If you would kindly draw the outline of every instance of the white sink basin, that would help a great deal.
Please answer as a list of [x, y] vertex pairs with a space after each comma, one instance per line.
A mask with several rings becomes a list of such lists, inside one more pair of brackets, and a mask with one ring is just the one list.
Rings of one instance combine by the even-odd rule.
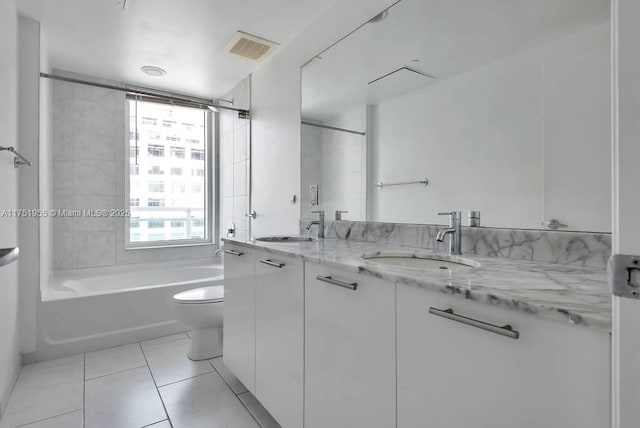
[[429, 269], [452, 270], [472, 269], [481, 266], [477, 262], [457, 256], [402, 252], [383, 252], [381, 253], [366, 254], [361, 257], [369, 262], [384, 265], [414, 269]]

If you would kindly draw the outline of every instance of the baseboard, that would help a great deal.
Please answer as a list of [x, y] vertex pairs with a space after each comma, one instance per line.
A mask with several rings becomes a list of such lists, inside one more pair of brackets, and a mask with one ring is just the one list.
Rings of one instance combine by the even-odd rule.
[[0, 385], [0, 420], [4, 414], [6, 410], [7, 405], [19, 375], [22, 364], [21, 363], [21, 358], [20, 354], [16, 354], [14, 361], [11, 368], [12, 371], [9, 377], [10, 380], [7, 385]]

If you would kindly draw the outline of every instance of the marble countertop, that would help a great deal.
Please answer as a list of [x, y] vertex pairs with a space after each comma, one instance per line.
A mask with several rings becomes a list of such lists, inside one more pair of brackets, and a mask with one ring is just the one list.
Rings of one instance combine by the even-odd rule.
[[272, 243], [256, 241], [244, 242], [225, 238], [223, 241], [246, 247], [264, 250], [272, 253], [296, 257], [304, 260], [351, 271], [361, 274], [434, 291], [527, 313], [546, 318], [611, 332], [611, 300], [607, 285], [606, 270], [602, 269], [500, 258], [479, 257], [464, 253], [463, 258], [477, 262], [481, 266], [471, 269], [452, 270], [404, 268], [379, 264], [362, 258], [363, 254], [370, 254], [382, 251], [424, 254], [438, 254], [424, 249], [384, 244], [333, 239], [320, 239], [309, 242], [283, 243]]

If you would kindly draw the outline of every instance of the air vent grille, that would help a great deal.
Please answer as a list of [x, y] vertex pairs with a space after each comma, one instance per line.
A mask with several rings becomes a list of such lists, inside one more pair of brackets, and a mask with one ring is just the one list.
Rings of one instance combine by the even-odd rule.
[[225, 47], [224, 51], [235, 55], [254, 60], [259, 60], [269, 55], [275, 48], [279, 44], [268, 40], [242, 32], [238, 31]]

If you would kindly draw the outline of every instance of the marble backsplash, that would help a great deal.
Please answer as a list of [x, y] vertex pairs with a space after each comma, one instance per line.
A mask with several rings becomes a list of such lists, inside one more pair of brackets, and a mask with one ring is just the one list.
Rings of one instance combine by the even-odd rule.
[[[600, 268], [606, 268], [611, 251], [611, 234], [597, 233], [489, 228], [477, 228], [463, 227], [462, 238], [462, 252], [487, 257], [502, 257], [506, 258]], [[445, 226], [439, 225], [428, 225], [385, 223], [340, 221], [327, 221], [325, 225], [325, 237], [332, 239], [344, 239], [365, 242], [377, 242], [442, 251], [447, 251], [447, 241], [439, 244], [436, 240], [437, 231]], [[300, 234], [317, 237], [317, 226], [313, 226], [307, 232], [306, 227], [311, 220], [300, 220]]]

